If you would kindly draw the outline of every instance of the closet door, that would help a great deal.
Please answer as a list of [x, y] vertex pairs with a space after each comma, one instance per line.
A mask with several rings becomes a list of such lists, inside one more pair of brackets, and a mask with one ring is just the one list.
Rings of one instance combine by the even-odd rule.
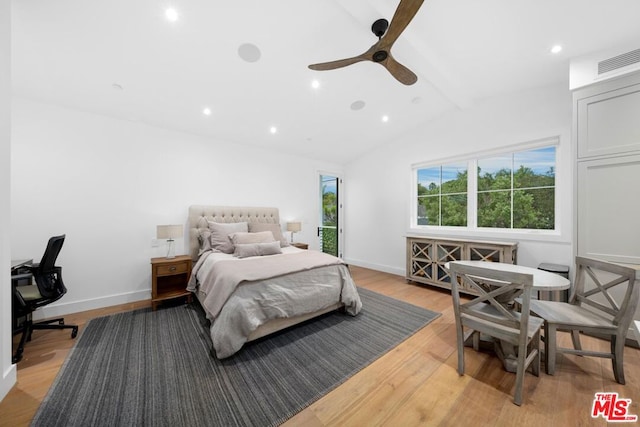
[[640, 192], [639, 188], [640, 178], [640, 154], [628, 156], [612, 157], [578, 162], [577, 180], [577, 255], [599, 258], [611, 261], [634, 264], [640, 264]]

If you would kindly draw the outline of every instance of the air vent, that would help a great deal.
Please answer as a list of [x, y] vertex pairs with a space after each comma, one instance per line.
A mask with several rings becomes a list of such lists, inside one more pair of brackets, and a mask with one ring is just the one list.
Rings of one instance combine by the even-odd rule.
[[610, 72], [633, 64], [640, 63], [640, 49], [636, 49], [636, 50], [625, 53], [602, 61], [598, 62], [598, 75]]

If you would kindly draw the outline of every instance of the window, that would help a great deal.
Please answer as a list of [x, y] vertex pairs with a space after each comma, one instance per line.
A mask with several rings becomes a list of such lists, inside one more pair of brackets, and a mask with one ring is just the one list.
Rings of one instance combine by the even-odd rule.
[[555, 146], [480, 159], [477, 162], [477, 227], [528, 229], [555, 229]]
[[554, 145], [548, 145], [551, 141], [547, 140], [545, 146], [519, 151], [502, 153], [439, 165], [431, 165], [415, 168], [416, 190], [416, 202], [414, 226], [447, 226], [471, 229], [487, 228], [496, 229], [555, 230], [555, 171], [557, 138]]
[[418, 216], [418, 225], [467, 226], [467, 163], [460, 163], [427, 168], [418, 170], [417, 196]]

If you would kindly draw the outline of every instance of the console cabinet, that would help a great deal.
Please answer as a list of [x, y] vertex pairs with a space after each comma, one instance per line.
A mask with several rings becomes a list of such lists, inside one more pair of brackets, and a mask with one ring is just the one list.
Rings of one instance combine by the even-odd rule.
[[[450, 276], [444, 266], [448, 261], [463, 260], [479, 260], [517, 264], [517, 242], [503, 242], [455, 239], [421, 236], [407, 236], [406, 241], [406, 280], [437, 286], [442, 288], [451, 289]], [[463, 286], [462, 290], [470, 294], [477, 294], [472, 290]]]

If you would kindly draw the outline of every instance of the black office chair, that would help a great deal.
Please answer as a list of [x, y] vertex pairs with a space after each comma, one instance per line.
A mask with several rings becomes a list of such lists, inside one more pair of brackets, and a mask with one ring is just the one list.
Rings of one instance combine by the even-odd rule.
[[41, 262], [27, 267], [29, 273], [33, 278], [34, 284], [23, 286], [13, 286], [14, 316], [25, 319], [21, 327], [22, 331], [21, 339], [13, 359], [13, 364], [21, 361], [25, 342], [30, 341], [33, 330], [38, 329], [72, 329], [71, 339], [77, 337], [78, 325], [65, 325], [63, 317], [33, 323], [31, 314], [40, 307], [53, 303], [62, 297], [67, 291], [62, 279], [61, 268], [54, 265], [65, 239], [65, 235], [50, 238]]

